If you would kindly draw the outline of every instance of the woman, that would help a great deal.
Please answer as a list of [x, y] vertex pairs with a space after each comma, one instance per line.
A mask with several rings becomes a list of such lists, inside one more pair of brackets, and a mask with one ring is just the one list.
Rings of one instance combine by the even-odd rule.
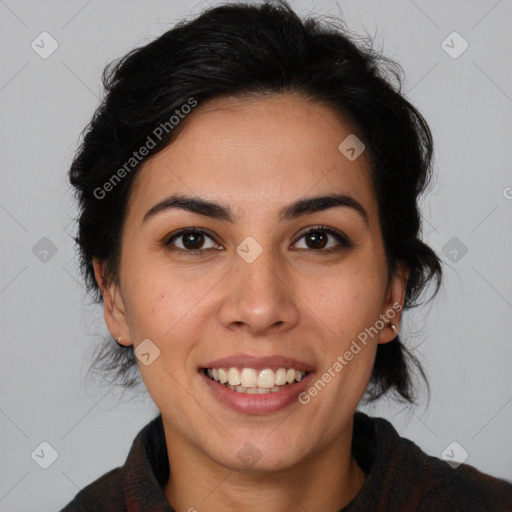
[[402, 400], [414, 402], [411, 365], [422, 368], [398, 338], [403, 311], [416, 305], [423, 289], [433, 280], [439, 289], [442, 273], [438, 255], [420, 239], [419, 196], [429, 184], [433, 141], [422, 115], [400, 95], [398, 68], [377, 53], [357, 47], [341, 29], [310, 20], [302, 22], [287, 4], [234, 5], [215, 7], [124, 57], [104, 73], [106, 98], [94, 116], [69, 172], [80, 203], [78, 241], [86, 283], [104, 305], [105, 321], [117, 346], [97, 356], [129, 386], [137, 369], [160, 414], [137, 435], [124, 466], [111, 471], [84, 488], [63, 510], [261, 511], [358, 511], [511, 510], [512, 485], [463, 464], [455, 469], [399, 436], [389, 422], [355, 411], [360, 401], [394, 393]]

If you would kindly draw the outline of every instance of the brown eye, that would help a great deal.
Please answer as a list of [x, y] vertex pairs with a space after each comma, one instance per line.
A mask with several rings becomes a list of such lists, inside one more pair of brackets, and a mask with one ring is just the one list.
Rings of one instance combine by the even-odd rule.
[[[165, 242], [166, 246], [174, 245], [180, 250], [196, 254], [211, 249], [215, 248], [216, 244], [214, 240], [202, 230], [198, 228], [191, 228], [182, 230], [175, 234]], [[204, 246], [206, 240], [210, 239], [211, 243], [209, 247]]]
[[[320, 253], [330, 253], [354, 246], [347, 236], [342, 233], [325, 226], [317, 226], [303, 234], [300, 238], [305, 240], [306, 246], [298, 248]], [[173, 246], [178, 251], [199, 256], [204, 254], [209, 250], [220, 248], [209, 234], [204, 230], [200, 228], [188, 228], [179, 231], [173, 235], [164, 242], [164, 246]], [[211, 242], [208, 247], [208, 240]]]
[[322, 249], [326, 246], [329, 236], [322, 232], [316, 231], [314, 232], [309, 232], [305, 237], [306, 243], [310, 242], [310, 248], [318, 249]]
[[[312, 249], [317, 252], [330, 252], [340, 250], [343, 248], [352, 248], [353, 245], [348, 237], [342, 233], [334, 230], [325, 226], [317, 226], [303, 234], [300, 239], [304, 239], [306, 244], [305, 249]], [[325, 249], [329, 242], [329, 239], [333, 239], [339, 243]]]
[[182, 235], [181, 238], [185, 249], [190, 250], [201, 248], [204, 242], [205, 235], [201, 233], [187, 233], [189, 234]]

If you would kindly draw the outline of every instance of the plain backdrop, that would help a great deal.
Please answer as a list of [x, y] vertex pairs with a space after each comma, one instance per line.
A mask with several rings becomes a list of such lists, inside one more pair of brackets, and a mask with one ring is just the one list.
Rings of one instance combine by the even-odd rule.
[[[89, 304], [79, 277], [73, 243], [75, 209], [65, 176], [82, 130], [89, 121], [102, 95], [100, 76], [106, 63], [163, 33], [184, 16], [191, 18], [213, 2], [147, 0], [69, 1], [4, 0], [0, 2], [0, 87], [1, 129], [0, 222], [1, 430], [0, 511], [54, 511], [60, 509], [83, 487], [116, 466], [123, 464], [136, 433], [159, 412], [146, 394], [122, 396], [85, 377], [95, 339], [106, 333], [100, 308]], [[435, 140], [435, 185], [423, 201], [424, 239], [442, 256], [445, 282], [437, 298], [427, 306], [405, 314], [402, 334], [423, 361], [432, 389], [431, 403], [407, 411], [385, 400], [366, 412], [388, 418], [402, 435], [416, 442], [424, 451], [438, 457], [455, 441], [455, 454], [469, 454], [465, 462], [495, 476], [512, 480], [512, 269], [512, 61], [512, 1], [386, 0], [290, 1], [301, 15], [315, 13], [342, 17], [352, 30], [375, 37], [376, 45], [401, 64], [406, 74], [405, 93], [429, 121]], [[42, 451], [56, 461], [43, 470], [36, 455]], [[40, 55], [56, 44], [58, 48], [45, 59]]]

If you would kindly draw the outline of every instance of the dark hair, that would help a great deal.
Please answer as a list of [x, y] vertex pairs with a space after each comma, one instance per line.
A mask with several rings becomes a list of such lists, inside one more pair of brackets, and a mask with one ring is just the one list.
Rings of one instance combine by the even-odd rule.
[[[418, 198], [430, 182], [433, 146], [431, 133], [424, 118], [405, 98], [401, 90], [402, 68], [371, 47], [360, 43], [340, 24], [309, 18], [302, 21], [285, 1], [261, 4], [235, 3], [210, 8], [193, 20], [183, 21], [150, 43], [135, 49], [106, 67], [102, 76], [106, 95], [87, 127], [69, 173], [71, 184], [75, 187], [80, 206], [77, 242], [79, 247], [82, 271], [89, 291], [93, 292], [96, 303], [102, 301], [92, 266], [93, 256], [106, 263], [106, 278], [116, 280], [120, 254], [121, 230], [133, 180], [141, 165], [171, 142], [187, 123], [187, 117], [171, 129], [170, 122], [192, 98], [200, 104], [221, 97], [258, 97], [279, 93], [298, 93], [303, 97], [326, 105], [347, 120], [365, 145], [378, 206], [390, 282], [401, 261], [411, 270], [406, 289], [404, 309], [417, 306], [419, 296], [434, 277], [437, 285], [432, 297], [438, 293], [442, 276], [440, 261], [435, 252], [420, 239], [421, 223]], [[367, 393], [370, 402], [393, 390], [399, 399], [414, 403], [415, 391], [411, 377], [412, 363], [428, 384], [420, 364], [397, 336], [392, 342], [379, 345]], [[114, 381], [129, 389], [139, 381], [133, 346], [121, 347], [110, 338], [97, 355], [93, 366], [115, 374]], [[151, 134], [153, 146], [143, 158], [133, 160], [134, 151], [146, 145]], [[157, 127], [164, 127], [158, 137], [154, 136]]]

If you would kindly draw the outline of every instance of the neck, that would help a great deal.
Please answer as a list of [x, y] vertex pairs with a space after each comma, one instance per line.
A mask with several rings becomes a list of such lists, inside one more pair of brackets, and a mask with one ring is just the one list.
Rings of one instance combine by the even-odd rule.
[[355, 460], [351, 452], [352, 421], [345, 433], [330, 444], [325, 446], [319, 451], [286, 470], [258, 472], [234, 471], [218, 464], [204, 454], [190, 449], [175, 431], [169, 432], [166, 428], [166, 440], [169, 457], [170, 477], [164, 488], [165, 497], [176, 511], [189, 511], [204, 509], [214, 512], [229, 510], [259, 511], [264, 507], [267, 512], [284, 512], [294, 508], [309, 510], [321, 510], [325, 512], [338, 512], [356, 496], [365, 481], [366, 476]]

